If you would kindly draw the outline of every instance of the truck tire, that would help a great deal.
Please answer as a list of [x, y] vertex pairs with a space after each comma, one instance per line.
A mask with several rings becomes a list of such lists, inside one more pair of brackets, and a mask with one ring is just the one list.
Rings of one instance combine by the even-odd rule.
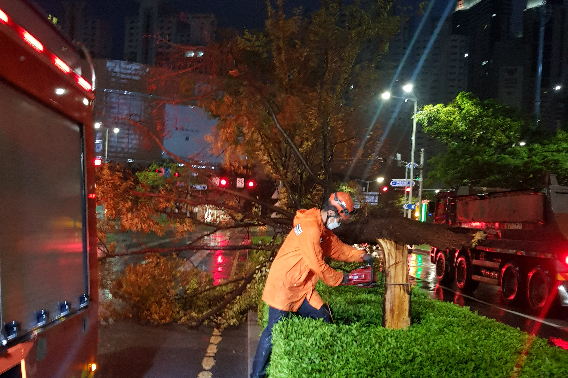
[[501, 268], [500, 281], [501, 293], [502, 297], [507, 304], [513, 304], [519, 301], [521, 296], [522, 288], [522, 276], [518, 267], [514, 262], [508, 262]]
[[539, 265], [531, 270], [527, 276], [526, 296], [528, 304], [532, 311], [539, 312], [546, 306], [551, 290], [551, 283], [548, 275]]
[[466, 255], [462, 254], [457, 258], [455, 266], [455, 275], [456, 283], [459, 289], [465, 291], [473, 291], [478, 288], [479, 282], [477, 281], [473, 281], [472, 277], [473, 271], [473, 267]]
[[453, 259], [450, 252], [447, 256], [443, 251], [437, 251], [436, 258], [436, 276], [439, 283], [444, 284], [448, 284], [452, 283], [455, 277], [455, 267], [453, 263]]

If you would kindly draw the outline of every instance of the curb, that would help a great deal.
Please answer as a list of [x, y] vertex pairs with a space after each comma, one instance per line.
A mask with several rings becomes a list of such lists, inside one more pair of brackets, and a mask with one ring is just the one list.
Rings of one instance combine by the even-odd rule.
[[249, 310], [247, 318], [248, 332], [248, 368], [247, 370], [248, 372], [247, 378], [248, 376], [249, 378], [252, 371], [252, 364], [258, 343], [260, 338], [260, 334], [262, 330], [258, 324], [258, 320], [257, 313]]

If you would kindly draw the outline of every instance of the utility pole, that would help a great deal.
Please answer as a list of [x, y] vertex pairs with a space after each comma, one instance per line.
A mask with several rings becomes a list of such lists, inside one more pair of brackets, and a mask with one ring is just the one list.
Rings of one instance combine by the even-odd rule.
[[421, 206], [423, 187], [423, 175], [425, 155], [424, 153], [424, 149], [423, 147], [420, 151], [420, 163], [419, 170], [420, 168], [419, 183], [418, 203], [420, 207]]

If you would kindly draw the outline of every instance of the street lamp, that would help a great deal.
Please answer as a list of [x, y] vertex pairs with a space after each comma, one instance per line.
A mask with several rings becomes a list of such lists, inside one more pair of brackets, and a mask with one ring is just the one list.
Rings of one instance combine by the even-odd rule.
[[[388, 91], [381, 94], [381, 97], [385, 100], [391, 99], [391, 97], [395, 98], [404, 99], [406, 103], [409, 100], [414, 102], [413, 115], [413, 124], [412, 129], [411, 148], [410, 175], [411, 183], [409, 193], [409, 204], [412, 204], [412, 199], [414, 179], [414, 175], [413, 170], [414, 170], [415, 152], [416, 123], [417, 105], [417, 99], [410, 97], [399, 97], [393, 96]], [[413, 85], [410, 83], [403, 86], [403, 90], [407, 93], [411, 93], [413, 89]], [[412, 216], [411, 211], [408, 211], [408, 217], [411, 218]]]
[[378, 177], [376, 180], [379, 184], [383, 182], [384, 182], [384, 177], [380, 176], [382, 177]]

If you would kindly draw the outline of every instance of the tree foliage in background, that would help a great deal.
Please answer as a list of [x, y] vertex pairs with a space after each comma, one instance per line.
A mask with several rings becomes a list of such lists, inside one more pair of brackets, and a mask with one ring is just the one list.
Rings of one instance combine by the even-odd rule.
[[445, 187], [464, 185], [518, 189], [543, 186], [545, 173], [556, 174], [560, 182], [565, 182], [568, 178], [568, 160], [564, 149], [567, 139], [566, 132], [560, 132], [551, 138], [535, 133], [530, 126], [530, 122], [517, 111], [494, 100], [481, 100], [470, 93], [462, 92], [448, 104], [426, 105], [417, 115], [417, 120], [423, 127], [425, 133], [441, 142], [445, 146], [445, 150], [434, 157], [429, 162], [433, 167], [428, 176], [430, 184], [438, 183]]
[[340, 1], [322, 0], [320, 9], [308, 17], [304, 17], [299, 10], [290, 18], [285, 17], [283, 1], [279, 0], [275, 7], [269, 6], [265, 30], [255, 33], [249, 32], [232, 40], [224, 46], [231, 59], [226, 60], [227, 67], [219, 67], [230, 73], [216, 83], [209, 97], [202, 97], [199, 103], [219, 119], [218, 134], [212, 139], [218, 152], [223, 151], [229, 161], [235, 163], [243, 156], [261, 165], [268, 175], [283, 184], [281, 205], [291, 209], [320, 205], [322, 192], [333, 190], [332, 172], [335, 159], [350, 157], [355, 139], [354, 131], [357, 112], [364, 111], [362, 104], [370, 104], [380, 80], [380, 74], [376, 69], [377, 62], [386, 50], [388, 41], [398, 29], [400, 20], [392, 14], [392, 2], [385, 0], [376, 1], [357, 0], [349, 4]]

